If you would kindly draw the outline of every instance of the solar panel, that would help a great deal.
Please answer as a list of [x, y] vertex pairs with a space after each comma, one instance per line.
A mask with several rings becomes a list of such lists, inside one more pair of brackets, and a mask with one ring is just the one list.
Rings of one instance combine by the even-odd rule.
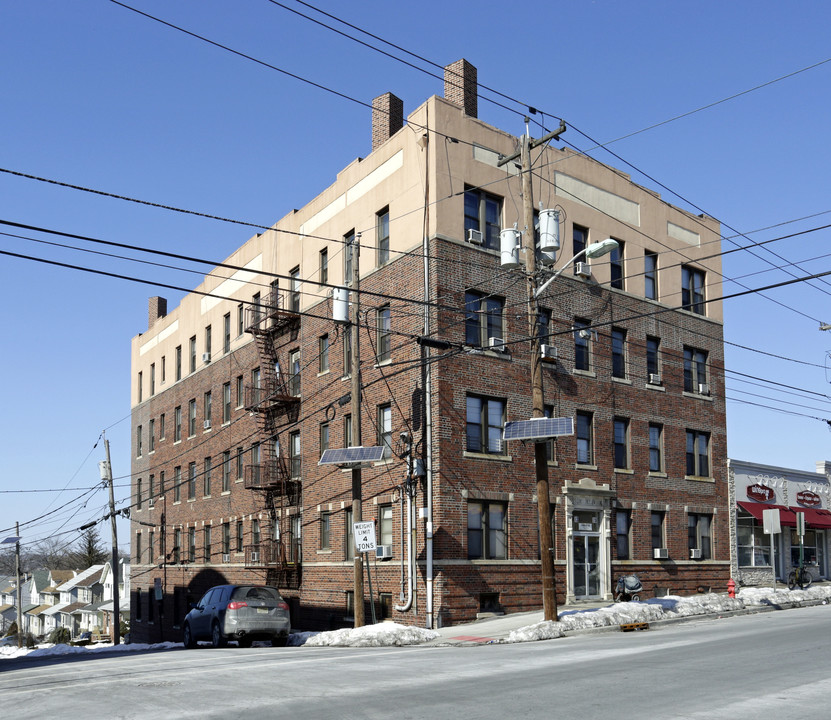
[[357, 464], [377, 462], [383, 459], [385, 450], [385, 446], [377, 446], [367, 447], [357, 446], [359, 447], [338, 448], [325, 450], [320, 459], [318, 465], [353, 465]]
[[572, 417], [547, 418], [543, 417], [527, 420], [506, 422], [503, 433], [503, 440], [533, 440], [574, 434], [574, 422]]

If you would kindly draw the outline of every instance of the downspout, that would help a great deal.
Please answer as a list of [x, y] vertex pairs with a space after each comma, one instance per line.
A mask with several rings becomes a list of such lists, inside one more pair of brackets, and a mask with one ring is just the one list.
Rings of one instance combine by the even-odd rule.
[[410, 466], [404, 488], [407, 499], [407, 566], [408, 570], [407, 593], [407, 598], [404, 604], [395, 606], [395, 610], [399, 612], [407, 612], [412, 608], [414, 599], [414, 587], [415, 579], [414, 556], [413, 530], [412, 515], [412, 503], [413, 485], [411, 468], [412, 466], [412, 457], [408, 454], [408, 463]]

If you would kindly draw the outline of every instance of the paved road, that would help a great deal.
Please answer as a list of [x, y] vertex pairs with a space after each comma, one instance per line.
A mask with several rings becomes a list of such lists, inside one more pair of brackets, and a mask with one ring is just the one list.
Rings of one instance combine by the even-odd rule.
[[295, 720], [337, 718], [400, 720], [416, 719], [551, 718], [649, 718], [722, 719], [774, 717], [780, 720], [828, 717], [827, 699], [831, 693], [831, 605], [665, 626], [644, 632], [583, 635], [542, 642], [508, 645], [366, 649], [303, 648], [264, 648], [158, 652], [62, 661], [4, 661], [0, 670], [0, 707], [4, 718], [76, 717], [139, 718], [291, 718]]

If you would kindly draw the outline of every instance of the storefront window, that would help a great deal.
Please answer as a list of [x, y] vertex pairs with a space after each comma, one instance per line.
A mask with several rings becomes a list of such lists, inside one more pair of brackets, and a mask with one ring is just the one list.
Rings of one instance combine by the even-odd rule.
[[752, 517], [740, 518], [737, 522], [738, 559], [739, 566], [770, 566], [770, 537], [763, 532], [763, 527]]
[[[806, 530], [803, 540], [803, 555], [805, 564], [822, 567], [822, 545], [824, 538], [820, 539], [820, 535], [824, 536], [823, 531], [810, 530]], [[800, 540], [798, 535], [795, 530], [791, 530], [791, 562], [792, 566], [798, 566], [800, 555]]]

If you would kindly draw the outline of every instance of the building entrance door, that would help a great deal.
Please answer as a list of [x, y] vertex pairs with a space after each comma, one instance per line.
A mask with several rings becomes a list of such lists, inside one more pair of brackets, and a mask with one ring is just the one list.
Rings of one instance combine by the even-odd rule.
[[599, 598], [601, 594], [599, 560], [600, 552], [599, 513], [583, 511], [575, 511], [573, 517], [572, 550], [572, 562], [573, 594], [576, 599], [588, 599]]

